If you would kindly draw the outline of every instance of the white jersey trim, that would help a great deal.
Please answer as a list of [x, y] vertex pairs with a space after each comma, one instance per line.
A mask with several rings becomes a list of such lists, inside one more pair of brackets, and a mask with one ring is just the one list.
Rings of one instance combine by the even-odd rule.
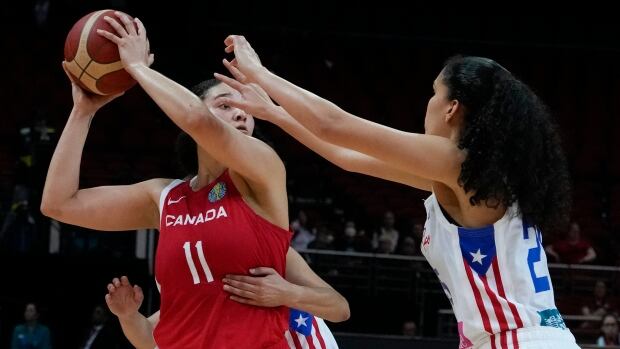
[[326, 347], [326, 349], [339, 349], [339, 348], [335, 339], [331, 331], [326, 324], [323, 319], [319, 318], [320, 317], [315, 317], [319, 329], [318, 333], [319, 332], [323, 339], [325, 343]]
[[[534, 326], [536, 327], [522, 328], [517, 329], [517, 335], [519, 348], [524, 349], [532, 348], [549, 349], [561, 348], [564, 349], [579, 349], [575, 339], [571, 332], [567, 330], [561, 330], [556, 328], [541, 326]], [[481, 341], [473, 346], [474, 349], [484, 349], [501, 348], [500, 337], [497, 333], [495, 339], [495, 347], [491, 343], [492, 340], [490, 336]], [[512, 341], [512, 336], [507, 336], [509, 340], [507, 348], [511, 348], [515, 345]]]
[[175, 179], [169, 184], [164, 188], [160, 194], [159, 204], [159, 208], [160, 218], [163, 211], [163, 207], [164, 205], [165, 199], [170, 191], [179, 184], [184, 182], [183, 180]]
[[[462, 227], [454, 224], [449, 221], [445, 216], [442, 208], [434, 192], [424, 202], [429, 201], [429, 204], [433, 206], [436, 210], [436, 214], [439, 219], [440, 223], [445, 227], [454, 231], [458, 231], [458, 229], [478, 229], [484, 227], [472, 228]], [[507, 208], [505, 214], [498, 220], [492, 224], [487, 225], [489, 226], [496, 226], [504, 224], [517, 215], [518, 207], [516, 201], [513, 205]]]

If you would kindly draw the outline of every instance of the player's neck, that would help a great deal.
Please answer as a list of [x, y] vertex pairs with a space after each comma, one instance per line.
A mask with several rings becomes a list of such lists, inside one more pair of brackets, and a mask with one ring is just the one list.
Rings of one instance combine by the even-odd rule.
[[198, 163], [198, 171], [196, 177], [194, 177], [190, 183], [192, 190], [196, 191], [208, 185], [220, 176], [227, 168], [225, 165], [219, 162], [210, 155], [210, 154], [198, 147], [197, 149]]
[[199, 166], [197, 175], [193, 178], [191, 182], [191, 186], [192, 190], [197, 191], [204, 187], [208, 185], [219, 177], [227, 168], [227, 167], [211, 158], [212, 161], [207, 162], [203, 161], [199, 162]]

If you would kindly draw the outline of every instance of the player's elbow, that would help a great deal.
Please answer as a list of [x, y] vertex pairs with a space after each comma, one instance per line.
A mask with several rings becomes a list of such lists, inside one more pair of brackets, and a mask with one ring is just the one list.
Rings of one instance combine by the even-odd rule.
[[342, 127], [344, 123], [343, 118], [341, 114], [337, 112], [327, 112], [325, 117], [320, 118], [321, 121], [315, 126], [314, 131], [316, 136], [329, 143], [337, 143], [338, 139], [342, 136], [343, 131], [348, 132]]
[[334, 161], [334, 164], [343, 170], [349, 172], [356, 172], [351, 164], [350, 164], [345, 161]]
[[208, 126], [211, 117], [213, 117], [207, 108], [203, 106], [189, 106], [185, 113], [185, 118], [184, 118], [181, 126], [187, 133], [192, 134], [200, 131], [204, 128]]
[[53, 203], [54, 202], [44, 201], [42, 200], [40, 207], [40, 211], [44, 216], [58, 220], [61, 215], [61, 211], [58, 206]]
[[50, 198], [50, 196], [45, 194], [45, 191], [41, 200], [40, 209], [40, 210], [43, 215], [48, 217], [51, 218], [55, 218], [60, 214], [59, 205]]
[[329, 141], [330, 138], [333, 137], [334, 133], [334, 125], [331, 123], [329, 118], [325, 118], [320, 120], [320, 122], [315, 125], [314, 130], [313, 130], [317, 137], [318, 137], [325, 141]]
[[333, 318], [329, 321], [336, 322], [340, 322], [347, 321], [350, 317], [350, 308], [348, 302], [345, 298], [341, 296], [341, 299], [337, 308], [336, 307], [337, 310]]
[[347, 300], [345, 298], [344, 303], [345, 303], [343, 308], [341, 321], [345, 321], [349, 320], [351, 314], [350, 312], [350, 308]]
[[335, 159], [334, 163], [343, 170], [349, 172], [356, 173], [367, 174], [368, 165], [359, 155], [352, 151], [348, 149], [340, 148], [338, 153]]
[[59, 198], [59, 195], [52, 193], [48, 193], [44, 190], [41, 200], [40, 209], [41, 213], [45, 216], [62, 222], [64, 217], [67, 213], [67, 207], [70, 202], [71, 198], [64, 199]]
[[194, 133], [199, 131], [203, 126], [205, 122], [204, 117], [204, 113], [197, 111], [193, 111], [188, 114], [184, 121], [182, 125], [179, 125], [184, 129], [190, 134]]

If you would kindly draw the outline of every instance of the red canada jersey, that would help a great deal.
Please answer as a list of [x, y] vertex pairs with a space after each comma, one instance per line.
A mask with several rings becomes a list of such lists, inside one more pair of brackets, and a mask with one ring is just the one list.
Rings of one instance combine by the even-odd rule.
[[192, 190], [188, 181], [175, 180], [162, 191], [160, 198], [160, 233], [156, 256], [155, 272], [161, 295], [160, 320], [154, 331], [154, 337], [159, 349], [289, 348], [283, 335], [288, 326], [288, 307], [268, 308], [241, 304], [229, 299], [230, 294], [224, 291], [222, 279], [228, 274], [240, 274], [249, 275], [249, 269], [255, 267], [272, 267], [281, 275], [285, 275], [286, 255], [292, 233], [269, 222], [255, 213], [245, 202], [233, 183], [227, 170], [208, 186], [196, 191]]

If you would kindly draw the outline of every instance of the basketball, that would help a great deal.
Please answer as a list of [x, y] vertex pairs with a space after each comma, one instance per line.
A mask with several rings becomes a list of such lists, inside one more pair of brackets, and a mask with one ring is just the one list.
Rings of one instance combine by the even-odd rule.
[[[108, 9], [93, 12], [86, 15], [76, 22], [67, 35], [64, 48], [64, 58], [66, 62], [66, 67], [70, 74], [74, 77], [77, 84], [84, 89], [95, 94], [104, 95], [118, 94], [132, 87], [136, 82], [124, 69], [120, 60], [118, 48], [116, 44], [97, 33], [97, 29], [102, 29], [116, 35], [115, 29], [103, 19], [106, 15], [120, 22], [112, 10]], [[130, 20], [134, 19], [129, 15]]]

